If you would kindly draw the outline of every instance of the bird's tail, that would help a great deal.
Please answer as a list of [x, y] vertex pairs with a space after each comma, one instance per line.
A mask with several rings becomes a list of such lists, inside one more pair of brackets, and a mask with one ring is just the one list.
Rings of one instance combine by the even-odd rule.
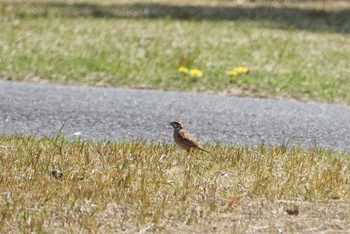
[[201, 147], [203, 146], [199, 147], [199, 149], [207, 153], [210, 153], [210, 151], [209, 151], [203, 147]]

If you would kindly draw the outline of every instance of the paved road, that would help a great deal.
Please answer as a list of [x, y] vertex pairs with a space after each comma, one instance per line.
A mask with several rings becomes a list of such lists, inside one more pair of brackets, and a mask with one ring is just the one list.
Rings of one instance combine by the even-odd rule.
[[7, 135], [19, 134], [24, 135], [50, 136], [56, 134], [65, 122], [63, 132], [70, 138], [77, 138], [74, 133], [80, 132], [83, 139], [105, 140], [140, 139], [151, 141], [163, 141], [168, 142], [172, 140], [172, 128], [167, 124], [170, 120], [181, 120], [187, 128], [203, 142], [218, 142], [229, 144], [256, 145], [261, 143], [278, 145], [289, 140], [289, 144], [307, 146], [319, 146], [330, 149], [350, 152], [350, 106], [319, 104], [308, 104], [292, 101], [286, 101], [233, 97], [227, 97], [144, 90], [119, 89], [39, 84], [0, 81], [0, 135]]

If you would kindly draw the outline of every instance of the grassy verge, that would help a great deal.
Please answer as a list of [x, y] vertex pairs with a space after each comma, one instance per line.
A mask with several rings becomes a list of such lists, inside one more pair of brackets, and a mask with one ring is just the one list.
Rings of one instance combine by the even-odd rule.
[[[349, 28], [350, 4], [343, 1], [300, 1], [296, 2], [277, 1], [272, 5], [263, 1], [248, 1], [244, 5], [228, 1], [196, 1], [189, 5], [186, 1], [100, 1], [93, 0], [82, 1], [48, 0], [44, 1], [1, 1], [0, 6], [0, 78], [5, 79], [68, 83], [103, 86], [115, 86], [201, 92], [231, 95], [244, 95], [260, 97], [289, 98], [350, 104], [350, 82], [348, 69], [350, 45]], [[181, 74], [177, 70], [179, 66], [199, 69], [204, 73], [202, 78], [190, 78]], [[250, 74], [231, 77], [226, 74], [226, 71], [239, 66], [247, 66], [250, 70]]]
[[[123, 232], [152, 231], [164, 233], [185, 232], [278, 232], [290, 232], [349, 231], [350, 226], [348, 205], [350, 200], [349, 174], [350, 162], [349, 155], [319, 150], [278, 147], [261, 147], [253, 149], [226, 147], [218, 145], [208, 146], [213, 154], [199, 153], [190, 157], [172, 145], [158, 144], [147, 144], [139, 142], [120, 143], [112, 142], [68, 142], [63, 138], [41, 139], [17, 137], [0, 137], [0, 232], [109, 232]], [[48, 173], [52, 169], [59, 169], [65, 174], [58, 180]]]

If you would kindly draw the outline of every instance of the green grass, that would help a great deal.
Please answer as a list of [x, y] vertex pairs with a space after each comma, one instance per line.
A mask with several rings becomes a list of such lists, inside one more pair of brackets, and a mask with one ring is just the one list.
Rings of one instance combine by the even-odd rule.
[[[0, 229], [1, 233], [34, 232], [38, 233], [119, 232], [134, 233], [140, 231], [150, 231], [163, 233], [214, 232], [226, 233], [259, 232], [332, 232], [349, 231], [350, 226], [348, 205], [350, 201], [350, 157], [346, 154], [313, 149], [288, 148], [284, 146], [272, 147], [243, 148], [215, 145], [206, 145], [213, 153], [207, 154], [198, 152], [190, 157], [173, 145], [161, 144], [148, 144], [140, 142], [105, 142], [95, 143], [88, 141], [69, 142], [60, 135], [49, 139], [39, 139], [24, 137], [0, 137]], [[63, 170], [64, 176], [60, 179], [56, 179], [48, 173], [53, 169]]]
[[[342, 2], [317, 1], [285, 4], [281, 1], [274, 5], [261, 1], [241, 5], [224, 1], [196, 1], [191, 6], [182, 1], [128, 1], [62, 1], [1, 1], [0, 6], [0, 77], [4, 79], [82, 84], [87, 85], [160, 89], [262, 97], [284, 98], [350, 104], [350, 83], [348, 67], [349, 62], [350, 38], [349, 33], [350, 5]], [[183, 76], [176, 71], [179, 66], [202, 69], [204, 77], [196, 79]], [[249, 74], [236, 77], [230, 77], [224, 73], [228, 70], [243, 65], [251, 69]]]

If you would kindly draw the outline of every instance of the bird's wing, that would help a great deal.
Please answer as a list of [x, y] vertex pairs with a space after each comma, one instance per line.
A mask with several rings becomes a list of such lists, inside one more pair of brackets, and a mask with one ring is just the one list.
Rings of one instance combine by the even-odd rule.
[[194, 147], [198, 147], [199, 145], [199, 143], [196, 138], [195, 138], [186, 131], [184, 130], [180, 130], [179, 133], [179, 137], [182, 141], [187, 142], [185, 143], [189, 145], [187, 146]]

